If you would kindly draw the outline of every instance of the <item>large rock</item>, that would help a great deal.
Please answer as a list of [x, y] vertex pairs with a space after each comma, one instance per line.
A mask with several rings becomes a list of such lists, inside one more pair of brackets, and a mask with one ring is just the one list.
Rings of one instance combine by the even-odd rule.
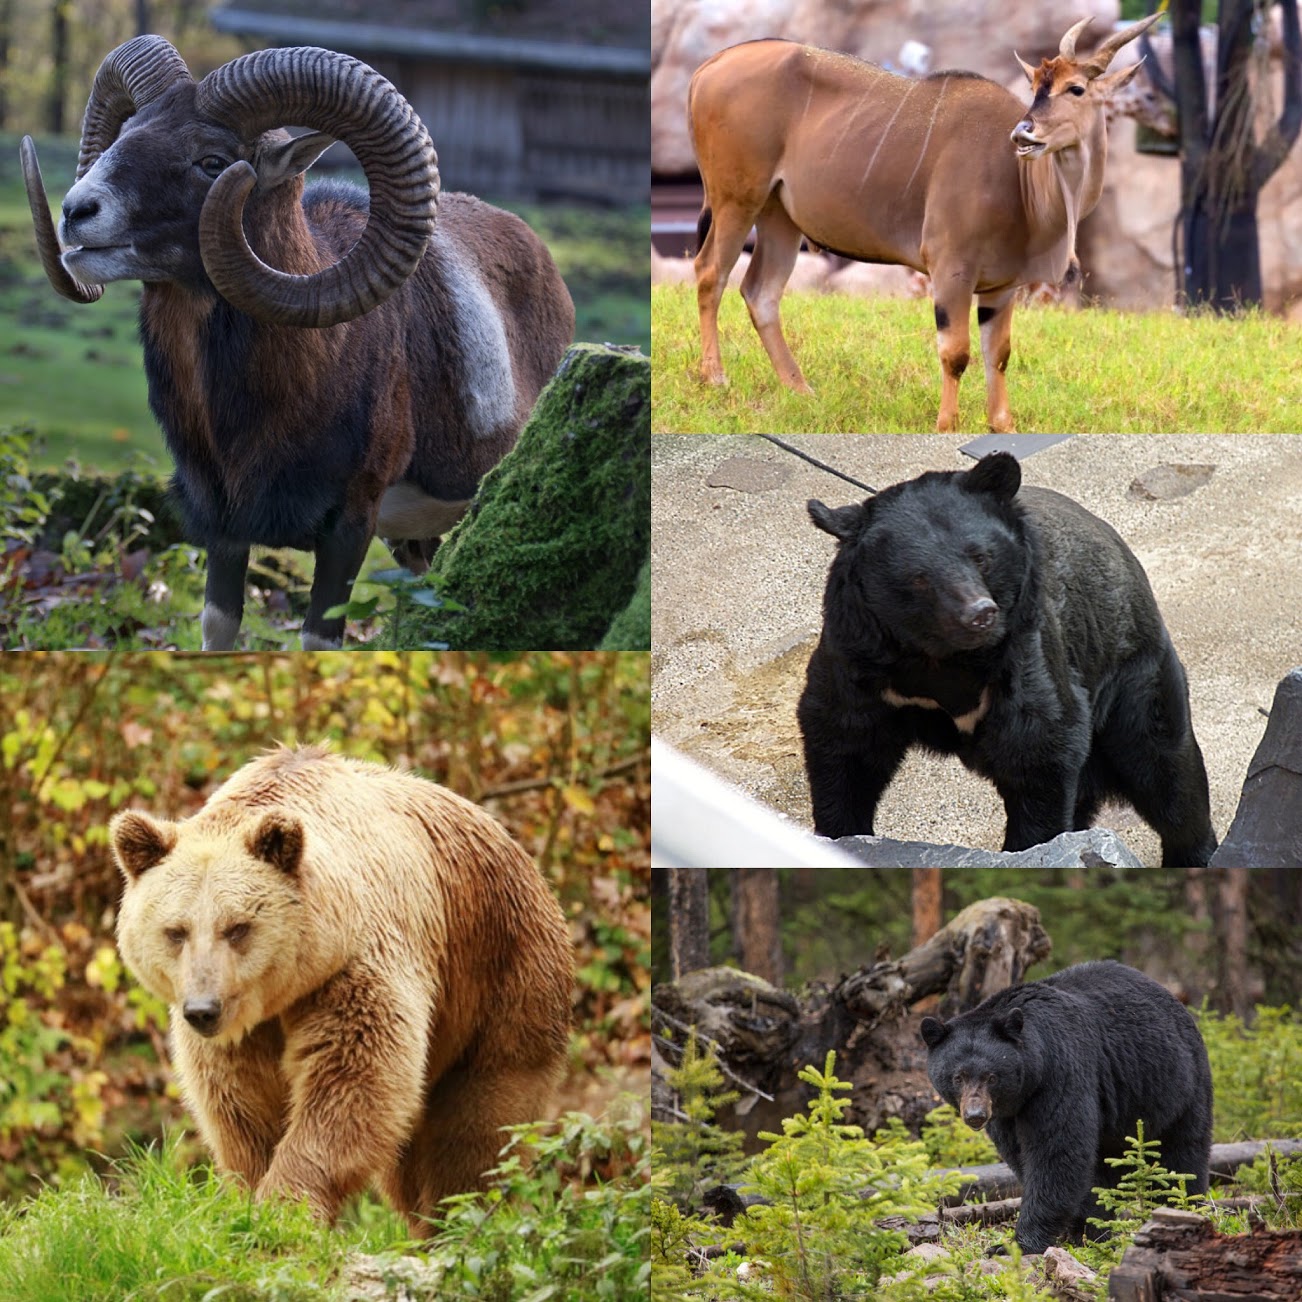
[[931, 47], [933, 69], [962, 68], [1002, 81], [1017, 70], [1012, 51], [1033, 62], [1056, 50], [1063, 32], [1088, 13], [1094, 17], [1100, 32], [1118, 18], [1116, 0], [1041, 0], [1033, 5], [1010, 5], [1001, 0], [855, 0], [715, 0], [652, 0], [652, 169], [656, 174], [675, 175], [695, 169], [686, 120], [687, 89], [693, 71], [711, 54], [740, 41], [775, 36], [841, 50], [884, 65], [896, 59], [905, 41], [913, 40]]
[[1277, 687], [1266, 730], [1249, 766], [1237, 812], [1226, 837], [1210, 861], [1213, 867], [1302, 867], [1302, 667], [1289, 672]]
[[1095, 827], [1086, 831], [1065, 833], [1046, 843], [1018, 852], [996, 852], [968, 847], [901, 841], [880, 837], [858, 836], [837, 838], [836, 845], [857, 860], [871, 867], [1026, 867], [1030, 868], [1121, 867], [1144, 867], [1114, 831]]
[[[434, 640], [460, 649], [595, 649], [634, 600], [650, 548], [650, 362], [642, 353], [608, 346], [581, 344], [572, 347], [542, 395], [514, 450], [483, 480], [470, 511], [446, 538], [431, 562], [427, 582], [441, 595], [465, 608], [460, 611], [421, 608], [405, 611], [394, 638], [399, 646], [418, 646]], [[621, 621], [614, 638], [625, 639], [645, 625], [647, 638], [638, 649], [649, 649], [649, 604], [644, 622], [637, 608]]]

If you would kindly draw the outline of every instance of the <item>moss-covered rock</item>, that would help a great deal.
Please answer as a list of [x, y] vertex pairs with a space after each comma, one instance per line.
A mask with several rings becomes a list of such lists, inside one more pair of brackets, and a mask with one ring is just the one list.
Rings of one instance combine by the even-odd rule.
[[[400, 645], [414, 646], [433, 641], [464, 649], [595, 649], [610, 633], [620, 648], [649, 649], [650, 445], [650, 361], [640, 352], [582, 343], [570, 349], [538, 403], [514, 450], [483, 480], [473, 506], [436, 552], [425, 582], [465, 610], [409, 608], [396, 635]], [[645, 610], [634, 597], [645, 569], [647, 586]], [[620, 632], [611, 628], [619, 616]]]
[[[169, 496], [167, 481], [159, 477], [130, 470], [112, 476], [61, 472], [40, 472], [32, 477], [32, 488], [49, 502], [50, 510], [42, 526], [38, 545], [58, 551], [68, 530], [94, 537], [107, 526], [131, 538], [133, 545], [157, 551], [184, 540], [181, 522]], [[152, 520], [146, 519], [140, 512], [148, 512]]]
[[649, 648], [651, 635], [651, 569], [649, 559], [642, 567], [632, 599], [611, 625], [599, 648], [604, 651], [625, 650], [645, 650]]

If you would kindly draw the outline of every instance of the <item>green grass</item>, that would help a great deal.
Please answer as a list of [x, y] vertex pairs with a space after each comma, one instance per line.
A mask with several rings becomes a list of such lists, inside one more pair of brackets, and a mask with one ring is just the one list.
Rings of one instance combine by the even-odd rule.
[[[110, 285], [100, 302], [81, 307], [59, 297], [48, 284], [38, 262], [18, 159], [17, 135], [0, 132], [0, 425], [33, 427], [43, 438], [40, 468], [54, 468], [73, 455], [88, 469], [121, 470], [137, 452], [151, 457], [161, 472], [171, 469], [160, 432], [148, 407], [136, 318], [140, 286], [134, 282]], [[649, 266], [645, 247], [650, 215], [646, 207], [612, 210], [497, 201], [523, 216], [548, 244], [576, 303], [578, 340], [650, 346]], [[50, 202], [57, 203], [75, 175], [77, 140], [42, 138], [37, 141]]]
[[[1302, 327], [1258, 312], [1235, 318], [1021, 306], [1013, 318], [1013, 355], [1007, 374], [1012, 412], [1020, 430], [1056, 432], [1298, 432], [1302, 427]], [[940, 382], [931, 300], [865, 300], [846, 296], [792, 293], [783, 298], [784, 333], [816, 394], [802, 397], [780, 386], [736, 290], [726, 293], [720, 315], [720, 338], [728, 387], [707, 386], [699, 377], [700, 349], [695, 290], [689, 285], [667, 285], [652, 290], [653, 430], [659, 432], [926, 432], [935, 428]], [[973, 361], [960, 387], [960, 430], [978, 433], [986, 431], [984, 374], [973, 322]]]

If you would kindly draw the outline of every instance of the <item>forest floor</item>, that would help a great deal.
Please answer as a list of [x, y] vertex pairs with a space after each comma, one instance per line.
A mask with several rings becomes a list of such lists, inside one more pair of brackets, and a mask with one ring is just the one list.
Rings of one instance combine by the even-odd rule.
[[[821, 623], [821, 599], [833, 541], [810, 524], [804, 502], [813, 496], [835, 506], [862, 499], [863, 492], [755, 436], [666, 435], [653, 437], [653, 728], [656, 734], [802, 826], [811, 822], [795, 707]], [[1302, 525], [1302, 436], [1095, 436], [1078, 436], [1033, 455], [1023, 465], [1025, 481], [1062, 491], [1114, 526], [1143, 563], [1189, 679], [1195, 730], [1208, 767], [1214, 828], [1221, 838], [1229, 826], [1278, 681], [1302, 660]], [[994, 787], [950, 759], [913, 752], [885, 794], [877, 818], [878, 833], [899, 838], [1000, 849], [1005, 815]], [[838, 469], [878, 489], [928, 470], [970, 466], [955, 436], [823, 435], [788, 440]], [[1135, 476], [1162, 462], [1214, 465], [1211, 481], [1187, 496], [1165, 501], [1136, 500], [1126, 492]], [[1117, 830], [1145, 863], [1160, 862], [1157, 837], [1128, 806], [1110, 805], [1096, 821]], [[711, 487], [711, 476], [739, 485]]]

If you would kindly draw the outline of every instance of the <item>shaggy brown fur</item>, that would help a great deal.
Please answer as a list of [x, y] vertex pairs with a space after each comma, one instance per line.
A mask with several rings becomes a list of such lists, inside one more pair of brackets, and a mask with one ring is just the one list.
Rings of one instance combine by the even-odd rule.
[[329, 1221], [350, 1195], [372, 1183], [420, 1228], [443, 1196], [478, 1188], [504, 1142], [500, 1127], [536, 1118], [544, 1108], [566, 1055], [573, 962], [563, 914], [535, 866], [486, 812], [431, 782], [313, 748], [283, 749], [255, 760], [232, 776], [195, 817], [173, 824], [130, 810], [114, 818], [110, 838], [126, 884], [117, 930], [123, 959], [144, 985], [172, 1005], [172, 1056], [188, 1104], [219, 1167], [243, 1178], [259, 1195], [302, 1195]]

